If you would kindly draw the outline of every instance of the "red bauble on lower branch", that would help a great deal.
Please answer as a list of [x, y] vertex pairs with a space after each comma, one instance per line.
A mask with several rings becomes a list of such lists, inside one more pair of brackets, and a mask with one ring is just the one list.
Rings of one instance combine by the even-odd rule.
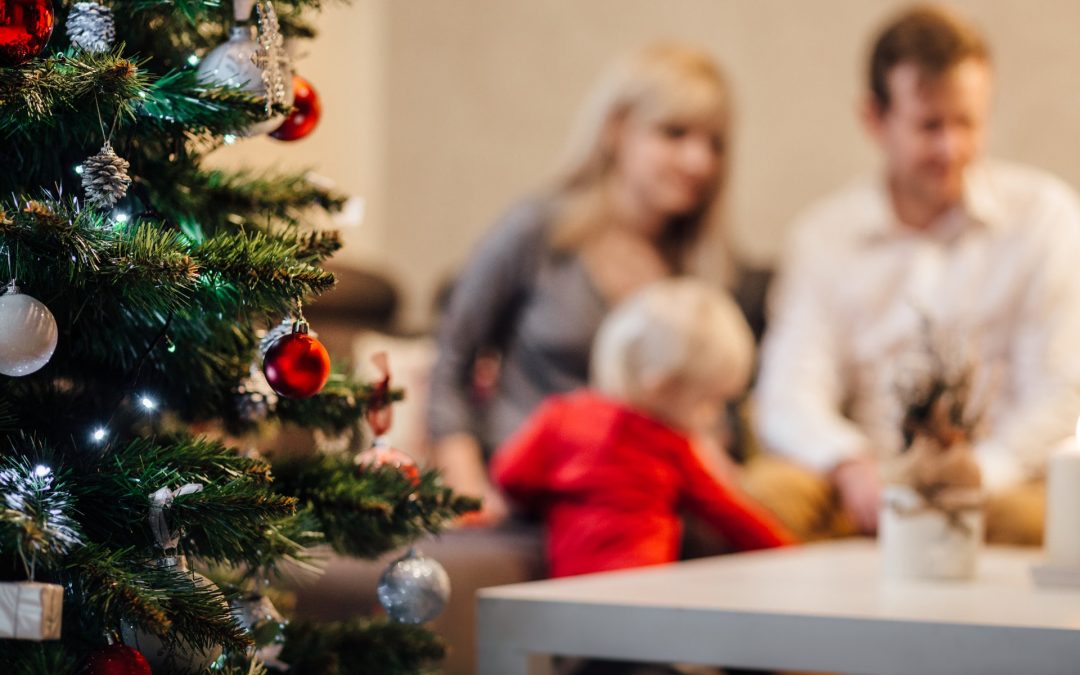
[[283, 336], [274, 341], [267, 349], [264, 357], [263, 372], [271, 388], [280, 395], [290, 398], [301, 399], [313, 396], [323, 388], [330, 374], [330, 359], [325, 347], [316, 339], [308, 334], [308, 325], [302, 321], [295, 324], [292, 333]]
[[151, 675], [152, 671], [146, 659], [137, 649], [121, 644], [113, 644], [96, 651], [88, 657], [81, 672], [87, 675]]
[[317, 125], [321, 115], [321, 103], [317, 93], [308, 81], [301, 77], [293, 75], [293, 88], [294, 96], [293, 109], [280, 126], [269, 134], [274, 138], [285, 141], [292, 141], [302, 139], [311, 133]]
[[0, 66], [16, 66], [36, 56], [44, 47], [52, 34], [54, 23], [53, 0], [0, 0]]

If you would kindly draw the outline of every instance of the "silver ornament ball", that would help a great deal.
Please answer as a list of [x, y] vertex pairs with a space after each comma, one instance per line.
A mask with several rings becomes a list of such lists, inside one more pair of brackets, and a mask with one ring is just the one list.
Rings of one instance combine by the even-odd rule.
[[25, 376], [42, 368], [50, 359], [57, 345], [58, 331], [55, 319], [47, 307], [35, 298], [20, 292], [12, 283], [5, 294], [0, 297], [0, 374], [11, 376]]
[[[268, 92], [263, 70], [256, 62], [260, 47], [255, 38], [255, 28], [250, 26], [236, 26], [231, 29], [229, 39], [209, 52], [201, 61], [197, 70], [197, 77], [201, 83], [213, 86], [228, 86], [237, 87], [257, 97], [270, 99], [269, 103], [278, 103], [284, 106], [292, 106], [293, 96], [290, 77], [283, 99], [278, 101], [273, 92]], [[246, 130], [246, 135], [251, 136], [270, 132], [277, 128], [284, 119], [284, 115], [274, 114], [264, 121], [256, 123]]]
[[411, 549], [407, 554], [391, 563], [381, 576], [377, 589], [378, 598], [388, 615], [397, 622], [419, 624], [433, 619], [443, 611], [450, 597], [450, 581], [445, 569], [436, 561]]
[[254, 654], [264, 663], [275, 662], [284, 645], [285, 639], [285, 628], [288, 622], [280, 613], [268, 597], [259, 593], [254, 593], [243, 598], [232, 601], [230, 605], [233, 615], [239, 624], [251, 633], [255, 648]]

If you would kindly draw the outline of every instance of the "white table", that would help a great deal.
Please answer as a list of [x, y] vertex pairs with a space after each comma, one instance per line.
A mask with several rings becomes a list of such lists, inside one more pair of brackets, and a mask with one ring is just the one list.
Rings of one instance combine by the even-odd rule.
[[986, 549], [981, 555], [977, 580], [969, 582], [888, 582], [881, 579], [877, 547], [872, 540], [849, 540], [796, 548], [710, 558], [664, 566], [490, 588], [479, 592], [477, 643], [480, 675], [522, 675], [548, 672], [551, 654], [646, 661], [700, 663], [735, 667], [902, 674], [995, 673], [1034, 675], [1038, 673], [1080, 673], [1080, 591], [1038, 588], [1031, 583], [1030, 568], [1040, 552], [1028, 549]]

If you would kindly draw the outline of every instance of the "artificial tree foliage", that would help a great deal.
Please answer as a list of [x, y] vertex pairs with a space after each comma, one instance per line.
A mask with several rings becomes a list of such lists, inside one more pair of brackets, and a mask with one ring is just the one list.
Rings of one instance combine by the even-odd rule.
[[[373, 390], [338, 367], [320, 394], [305, 400], [282, 399], [253, 416], [238, 404], [259, 370], [261, 335], [334, 286], [334, 277], [320, 266], [342, 245], [338, 234], [309, 226], [316, 212], [340, 210], [346, 197], [309, 182], [304, 174], [204, 168], [205, 157], [267, 116], [266, 102], [238, 88], [209, 85], [196, 77], [197, 60], [226, 38], [234, 8], [209, 0], [114, 0], [117, 40], [111, 50], [91, 54], [68, 42], [63, 27], [71, 2], [55, 2], [55, 31], [43, 52], [16, 67], [0, 67], [0, 275], [46, 305], [58, 323], [58, 347], [44, 368], [19, 378], [0, 375], [0, 579], [59, 583], [65, 588], [62, 639], [55, 641], [0, 640], [0, 661], [18, 673], [74, 674], [127, 624], [176, 644], [218, 645], [225, 653], [215, 672], [266, 673], [251, 649], [251, 637], [229, 612], [228, 600], [285, 565], [317, 565], [319, 547], [370, 558], [439, 529], [478, 504], [451, 493], [431, 470], [413, 481], [390, 466], [359, 472], [351, 457], [285, 448], [265, 457], [257, 453], [256, 428], [268, 425], [301, 425], [333, 434], [359, 427]], [[337, 625], [293, 622], [281, 657], [298, 673], [406, 673], [429, 667], [442, 654], [443, 644], [421, 627], [359, 619]], [[148, 521], [154, 491], [196, 483], [202, 490], [177, 495], [165, 510], [169, 528], [180, 535], [179, 549], [195, 567], [234, 581], [236, 586], [193, 583], [190, 572], [160, 564], [163, 552]], [[130, 188], [112, 208], [93, 207], [83, 194], [81, 167], [107, 141], [129, 165]], [[319, 10], [319, 1], [276, 1], [283, 34], [305, 39], [315, 35], [305, 13]]]

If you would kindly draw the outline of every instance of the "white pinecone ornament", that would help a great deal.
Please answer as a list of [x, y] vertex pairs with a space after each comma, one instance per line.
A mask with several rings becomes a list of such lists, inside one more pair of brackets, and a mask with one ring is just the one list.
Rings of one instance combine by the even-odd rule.
[[109, 141], [106, 141], [99, 153], [85, 160], [83, 164], [82, 182], [88, 202], [100, 208], [108, 209], [113, 207], [126, 193], [131, 181], [127, 172], [129, 165], [128, 161], [116, 155]]
[[110, 9], [96, 2], [78, 2], [73, 5], [66, 22], [66, 28], [69, 40], [72, 44], [89, 52], [104, 52], [111, 49], [115, 40], [115, 24], [113, 15]]

